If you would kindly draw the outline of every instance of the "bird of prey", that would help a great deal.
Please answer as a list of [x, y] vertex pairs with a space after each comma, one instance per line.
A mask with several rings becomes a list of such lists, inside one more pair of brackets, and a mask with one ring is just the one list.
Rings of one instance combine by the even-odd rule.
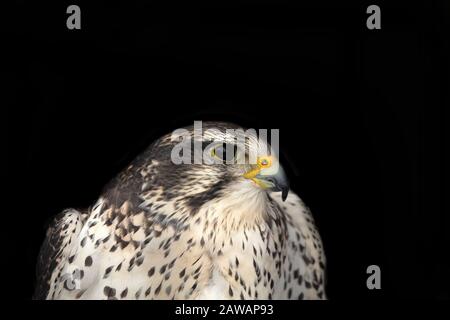
[[[96, 203], [86, 210], [68, 209], [57, 215], [48, 230], [38, 258], [35, 299], [325, 299], [325, 258], [322, 243], [311, 213], [298, 196], [290, 192], [285, 173], [274, 155], [258, 155], [257, 163], [222, 162], [225, 152], [235, 139], [226, 129], [241, 129], [237, 125], [221, 122], [203, 122], [203, 130], [214, 132], [195, 137], [192, 125], [185, 130], [194, 142], [213, 147], [205, 153], [220, 159], [212, 163], [175, 164], [172, 159], [174, 147], [181, 142], [169, 134], [158, 139], [107, 185]], [[248, 139], [249, 150], [261, 147], [254, 139]], [[236, 150], [236, 157], [247, 158], [245, 150]]]

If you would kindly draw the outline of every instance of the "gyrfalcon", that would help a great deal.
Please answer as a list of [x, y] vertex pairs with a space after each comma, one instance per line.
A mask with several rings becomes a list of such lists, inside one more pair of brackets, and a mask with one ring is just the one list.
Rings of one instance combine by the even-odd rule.
[[[174, 148], [181, 143], [172, 133], [159, 138], [107, 185], [96, 203], [86, 210], [67, 209], [58, 215], [50, 226], [38, 257], [35, 299], [325, 299], [325, 258], [321, 239], [309, 210], [297, 195], [290, 191], [285, 174], [275, 155], [258, 155], [256, 163], [241, 163], [235, 160], [248, 158], [247, 151], [262, 148], [259, 140], [247, 139], [248, 150], [240, 150], [233, 145], [236, 137], [226, 129], [242, 129], [237, 125], [221, 122], [203, 122], [203, 135], [195, 135], [193, 126], [184, 129], [191, 141], [211, 149], [204, 152], [217, 160], [212, 163], [177, 163], [173, 162]], [[231, 144], [235, 159], [224, 161], [226, 151]]]

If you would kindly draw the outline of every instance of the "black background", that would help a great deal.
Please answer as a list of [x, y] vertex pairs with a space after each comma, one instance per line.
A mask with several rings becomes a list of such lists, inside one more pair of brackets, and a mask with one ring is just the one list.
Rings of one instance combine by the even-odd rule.
[[[449, 298], [447, 249], [449, 220], [444, 210], [442, 133], [448, 96], [448, 5], [437, 1], [382, 3], [382, 30], [366, 29], [366, 7], [373, 3], [345, 4], [335, 2], [293, 3], [282, 1], [249, 1], [184, 4], [131, 1], [119, 5], [104, 1], [96, 4], [75, 1], [53, 4], [18, 2], [4, 47], [7, 57], [3, 70], [9, 82], [3, 95], [7, 151], [4, 174], [8, 190], [3, 213], [5, 226], [2, 237], [7, 245], [6, 267], [11, 275], [13, 297], [30, 300], [35, 280], [35, 261], [49, 219], [66, 207], [87, 207], [96, 200], [103, 185], [150, 143], [160, 135], [198, 120], [224, 120], [255, 128], [279, 128], [283, 157], [293, 188], [312, 210], [322, 235], [328, 261], [328, 294], [330, 299], [431, 298]], [[366, 267], [372, 264], [380, 265], [382, 273], [382, 290], [369, 291], [366, 287]], [[82, 30], [67, 30], [65, 10], [69, 4], [81, 5]]]

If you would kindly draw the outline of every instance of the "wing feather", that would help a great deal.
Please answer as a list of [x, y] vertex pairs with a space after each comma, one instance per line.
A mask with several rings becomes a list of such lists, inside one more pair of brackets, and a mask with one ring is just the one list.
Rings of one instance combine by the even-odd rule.
[[64, 261], [69, 258], [72, 247], [76, 241], [72, 240], [77, 236], [81, 229], [82, 223], [82, 217], [81, 213], [73, 209], [67, 209], [59, 214], [54, 218], [47, 231], [45, 239], [41, 247], [37, 262], [36, 275], [37, 281], [33, 299], [44, 299], [51, 298], [52, 291], [52, 282], [57, 281], [58, 274]]

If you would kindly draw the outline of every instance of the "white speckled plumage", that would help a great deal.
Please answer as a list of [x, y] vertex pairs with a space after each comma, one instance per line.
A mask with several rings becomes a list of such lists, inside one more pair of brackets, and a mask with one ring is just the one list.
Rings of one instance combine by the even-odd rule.
[[[322, 244], [311, 214], [300, 198], [291, 191], [283, 203], [280, 193], [263, 191], [249, 180], [241, 178], [242, 167], [234, 166], [181, 165], [175, 168], [167, 159], [169, 144], [166, 135], [155, 143], [106, 187], [97, 203], [91, 208], [81, 213], [75, 210], [68, 210], [58, 216], [49, 230], [38, 261], [38, 283], [34, 298], [45, 299], [325, 299], [325, 258]], [[208, 123], [210, 127], [224, 127], [230, 124]]]

